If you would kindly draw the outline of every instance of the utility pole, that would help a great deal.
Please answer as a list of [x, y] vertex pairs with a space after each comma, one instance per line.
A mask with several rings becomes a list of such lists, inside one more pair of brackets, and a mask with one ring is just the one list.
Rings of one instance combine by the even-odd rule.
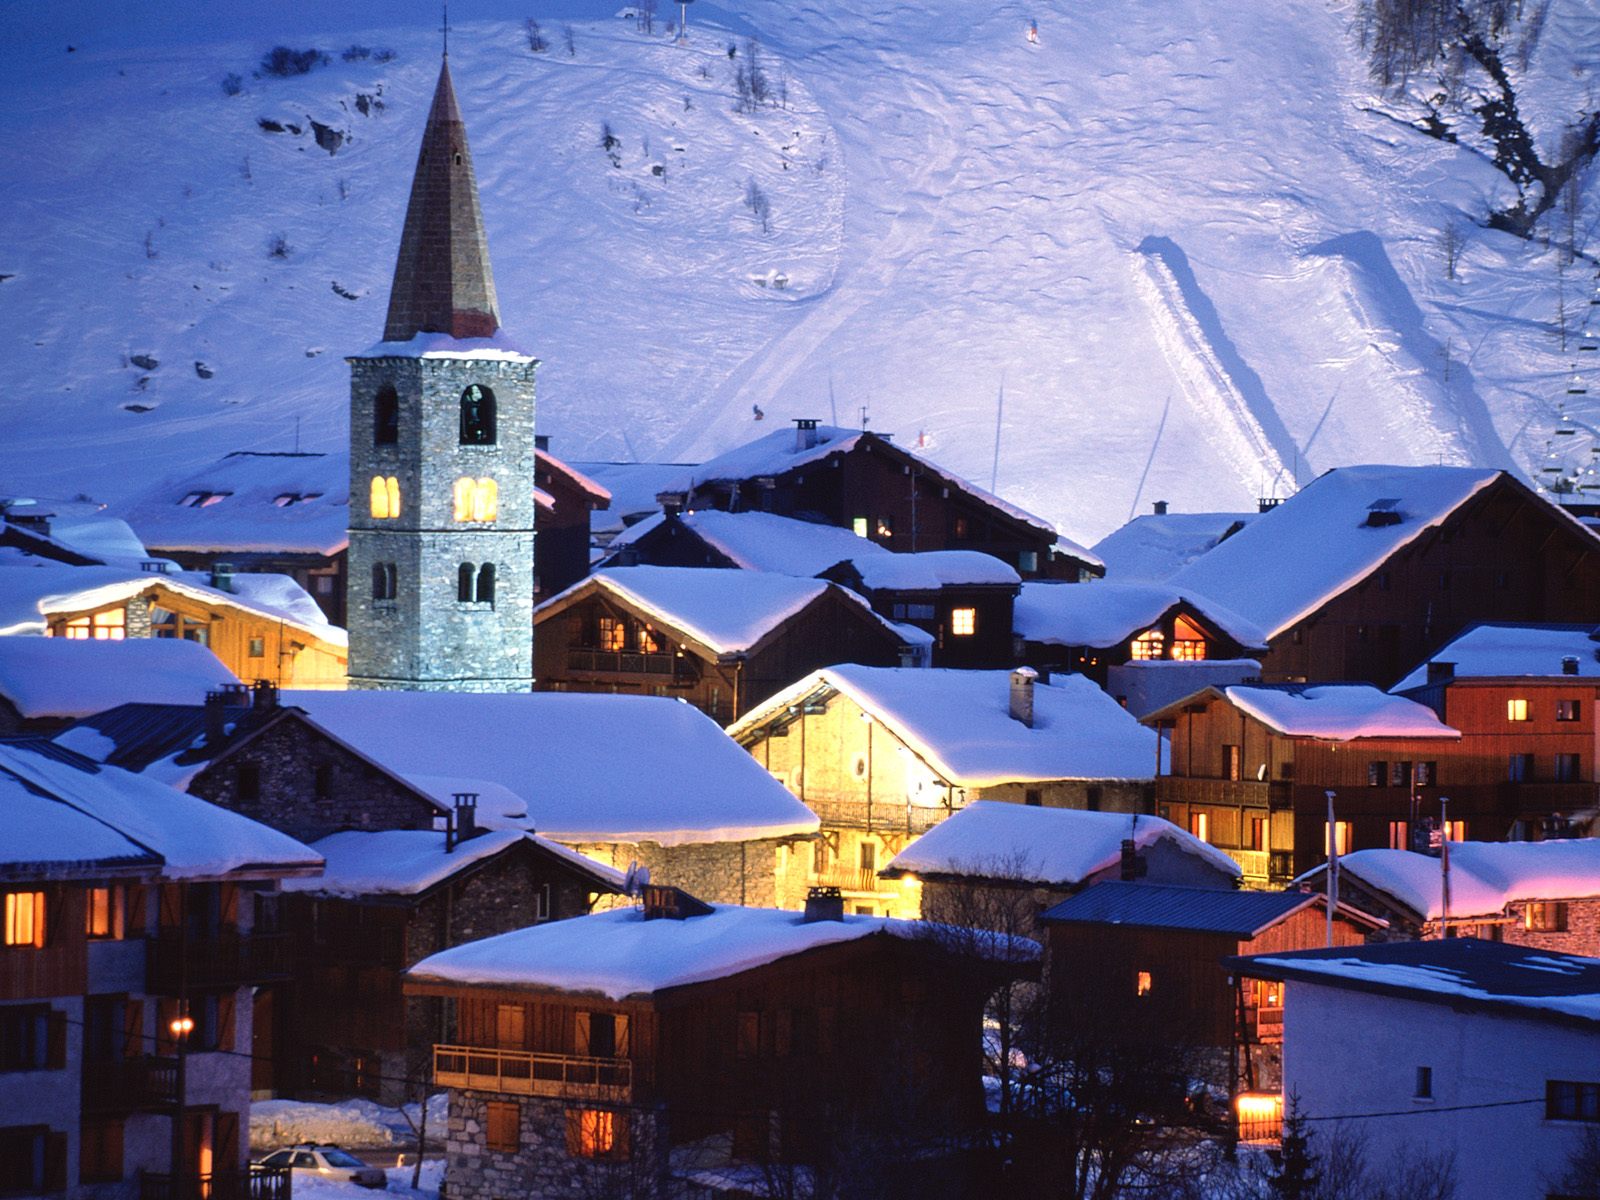
[[1326, 946], [1331, 949], [1334, 944], [1334, 919], [1337, 897], [1338, 851], [1337, 829], [1334, 807], [1335, 791], [1329, 789], [1325, 794], [1327, 802], [1327, 824], [1328, 850], [1326, 910]]

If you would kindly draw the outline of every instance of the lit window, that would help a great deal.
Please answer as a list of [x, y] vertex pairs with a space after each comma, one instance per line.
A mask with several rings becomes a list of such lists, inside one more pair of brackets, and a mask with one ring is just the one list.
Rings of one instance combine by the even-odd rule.
[[661, 652], [661, 644], [658, 634], [648, 625], [643, 625], [638, 632], [639, 649], [641, 653], [652, 654]]
[[1131, 643], [1130, 654], [1132, 659], [1138, 661], [1148, 661], [1161, 659], [1164, 653], [1165, 639], [1160, 629], [1151, 629], [1135, 637]]
[[864, 538], [868, 537], [869, 529], [868, 519], [864, 516], [856, 517], [852, 520], [852, 531], [856, 536]]
[[1147, 971], [1138, 971], [1136, 981], [1136, 994], [1140, 997], [1148, 996], [1152, 990], [1152, 974]]
[[25, 892], [10, 892], [5, 895], [5, 946], [42, 948], [46, 942], [46, 902], [44, 893], [40, 891]]
[[1562, 722], [1574, 722], [1581, 719], [1581, 702], [1577, 699], [1557, 699], [1556, 720]]
[[1197, 811], [1190, 814], [1189, 823], [1189, 831], [1192, 835], [1201, 840], [1209, 840], [1209, 812]]
[[976, 609], [971, 607], [958, 607], [951, 610], [951, 631], [954, 636], [974, 636], [976, 628]]
[[1537, 932], [1566, 932], [1568, 928], [1568, 905], [1564, 902], [1530, 902], [1525, 911], [1525, 926], [1527, 930]]
[[1529, 720], [1529, 707], [1528, 700], [1524, 698], [1507, 699], [1507, 720], [1513, 722], [1521, 722]]
[[62, 635], [71, 640], [124, 640], [126, 636], [126, 614], [124, 609], [119, 608], [68, 621], [62, 628]]
[[1201, 661], [1207, 657], [1207, 648], [1204, 634], [1187, 618], [1181, 616], [1176, 619], [1171, 656], [1173, 660], [1188, 661]]
[[1388, 849], [1406, 850], [1410, 849], [1410, 829], [1409, 822], [1404, 820], [1390, 820], [1388, 824]]
[[613, 617], [600, 617], [599, 622], [599, 649], [612, 652], [620, 652], [625, 648], [626, 632], [623, 622]]
[[496, 480], [486, 477], [474, 478], [463, 476], [455, 481], [453, 493], [454, 501], [454, 519], [459, 522], [472, 521], [491, 521], [497, 519], [498, 491]]
[[1444, 839], [1453, 842], [1463, 842], [1467, 840], [1467, 824], [1465, 820], [1448, 820], [1443, 823], [1442, 831]]
[[[1334, 842], [1337, 855], [1348, 855], [1352, 849], [1352, 826], [1350, 821], [1335, 821], [1333, 825]], [[1324, 849], [1325, 857], [1329, 852], [1329, 839], [1327, 826], [1324, 824]]]
[[125, 888], [118, 885], [88, 888], [87, 898], [86, 927], [87, 936], [92, 939], [117, 939], [123, 936], [124, 918]]
[[577, 1157], [601, 1157], [613, 1155], [618, 1149], [618, 1114], [608, 1110], [578, 1109], [568, 1111], [568, 1140], [570, 1153]]
[[370, 514], [375, 519], [388, 519], [399, 518], [401, 511], [400, 491], [397, 476], [373, 476], [370, 488]]

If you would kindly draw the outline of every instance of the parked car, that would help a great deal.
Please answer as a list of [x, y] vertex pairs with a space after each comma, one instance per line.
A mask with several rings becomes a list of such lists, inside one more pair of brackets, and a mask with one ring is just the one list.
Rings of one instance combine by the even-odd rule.
[[364, 1187], [382, 1189], [387, 1187], [387, 1175], [382, 1169], [371, 1166], [336, 1145], [305, 1143], [273, 1152], [261, 1160], [262, 1166], [291, 1169], [295, 1178], [313, 1177], [349, 1181]]

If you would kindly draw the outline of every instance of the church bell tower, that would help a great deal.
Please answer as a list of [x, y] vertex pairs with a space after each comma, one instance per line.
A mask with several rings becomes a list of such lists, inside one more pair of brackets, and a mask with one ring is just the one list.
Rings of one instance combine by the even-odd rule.
[[364, 689], [507, 692], [532, 690], [535, 486], [535, 358], [513, 347], [503, 335], [470, 151], [445, 57], [422, 139], [403, 230], [382, 343], [351, 358], [349, 561], [348, 565], [349, 687]]

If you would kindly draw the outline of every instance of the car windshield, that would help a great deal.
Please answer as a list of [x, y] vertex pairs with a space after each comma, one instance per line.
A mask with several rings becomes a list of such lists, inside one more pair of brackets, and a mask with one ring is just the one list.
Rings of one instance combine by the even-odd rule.
[[293, 1156], [292, 1151], [281, 1150], [267, 1156], [263, 1161], [263, 1165], [277, 1167], [288, 1166]]
[[322, 1151], [322, 1156], [329, 1166], [344, 1168], [361, 1168], [367, 1165], [348, 1153], [338, 1149], [327, 1149]]

